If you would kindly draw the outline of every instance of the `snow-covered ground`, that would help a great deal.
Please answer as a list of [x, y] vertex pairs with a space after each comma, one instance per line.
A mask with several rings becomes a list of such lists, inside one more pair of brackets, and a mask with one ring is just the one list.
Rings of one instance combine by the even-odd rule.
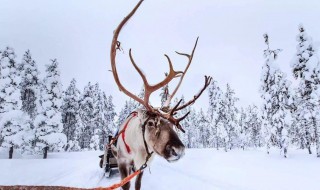
[[[170, 163], [158, 157], [154, 161], [149, 169], [146, 169], [142, 184], [142, 189], [163, 190], [183, 190], [194, 189], [227, 190], [282, 190], [286, 189], [295, 190], [299, 190], [303, 189], [310, 190], [315, 190], [320, 189], [320, 160], [313, 155], [308, 155], [306, 151], [296, 150], [291, 150], [288, 158], [286, 159], [281, 156], [278, 150], [274, 150], [270, 155], [265, 154], [263, 150], [234, 150], [227, 153], [210, 149], [192, 149], [187, 151], [185, 156], [179, 161], [175, 163]], [[42, 157], [26, 156], [22, 157], [15, 154], [14, 158], [20, 158], [11, 160], [5, 159], [0, 159], [0, 185], [58, 185], [89, 188], [92, 187], [107, 186], [120, 181], [119, 173], [117, 173], [111, 178], [105, 178], [103, 172], [98, 166], [99, 159], [98, 156], [101, 152], [74, 152], [72, 153], [49, 153], [47, 160], [39, 159]], [[5, 158], [3, 148], [0, 152], [0, 158]]]

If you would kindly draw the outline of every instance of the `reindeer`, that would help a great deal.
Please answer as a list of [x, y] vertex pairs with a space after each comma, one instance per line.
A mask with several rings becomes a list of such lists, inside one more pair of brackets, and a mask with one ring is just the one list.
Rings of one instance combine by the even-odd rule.
[[[140, 98], [126, 89], [120, 81], [117, 70], [116, 63], [116, 56], [117, 50], [121, 50], [120, 43], [118, 37], [123, 27], [134, 14], [144, 0], [140, 0], [131, 12], [123, 19], [114, 32], [110, 53], [112, 72], [117, 85], [122, 92], [142, 105], [144, 109], [139, 109], [133, 112], [124, 122], [119, 128], [120, 132], [116, 147], [112, 145], [112, 152], [117, 159], [119, 169], [122, 180], [129, 175], [131, 171], [138, 169], [144, 166], [149, 165], [155, 155], [156, 154], [164, 158], [169, 162], [173, 162], [179, 160], [185, 153], [185, 147], [179, 138], [174, 128], [175, 127], [183, 132], [185, 132], [179, 122], [187, 117], [189, 112], [180, 118], [174, 118], [178, 111], [194, 103], [208, 86], [212, 79], [210, 76], [205, 76], [205, 83], [202, 89], [189, 101], [181, 106], [181, 100], [172, 108], [169, 107], [171, 101], [180, 86], [183, 79], [192, 61], [195, 50], [197, 45], [198, 37], [196, 41], [191, 54], [182, 53], [176, 52], [177, 54], [188, 57], [188, 63], [184, 71], [175, 71], [169, 56], [165, 55], [169, 64], [169, 71], [165, 78], [159, 83], [152, 85], [148, 82], [146, 77], [141, 70], [136, 64], [133, 58], [131, 48], [129, 51], [129, 56], [132, 64], [141, 77], [144, 85], [145, 91], [144, 98]], [[162, 108], [156, 108], [149, 104], [150, 95], [157, 90], [166, 85], [175, 78], [181, 78], [173, 92], [169, 95], [167, 100]], [[136, 190], [140, 190], [143, 171], [136, 177], [135, 186]], [[130, 189], [130, 181], [122, 187], [125, 190]]]

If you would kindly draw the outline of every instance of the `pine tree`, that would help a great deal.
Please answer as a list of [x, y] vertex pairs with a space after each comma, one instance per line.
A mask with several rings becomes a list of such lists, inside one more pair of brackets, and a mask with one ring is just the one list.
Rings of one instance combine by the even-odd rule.
[[221, 120], [221, 113], [218, 111], [222, 111], [220, 108], [222, 99], [222, 92], [216, 81], [212, 81], [208, 89], [209, 100], [208, 115], [209, 122], [208, 126], [210, 129], [212, 133], [210, 139], [210, 144], [218, 149], [219, 143], [218, 144], [219, 139], [217, 131], [218, 127], [218, 124]]
[[[161, 94], [160, 92], [161, 102], [161, 107], [163, 107], [168, 98], [169, 94], [169, 85], [167, 84], [161, 88]], [[169, 74], [165, 73], [165, 77], [166, 76]]]
[[261, 131], [261, 121], [259, 113], [257, 106], [253, 105], [252, 106], [248, 106], [248, 107], [246, 110], [247, 115], [246, 118], [245, 122], [246, 128], [245, 132], [246, 140], [248, 146], [258, 148], [256, 147], [261, 147], [263, 142]]
[[320, 157], [320, 142], [319, 129], [320, 131], [319, 122], [319, 114], [320, 108], [319, 101], [319, 96], [318, 91], [320, 82], [319, 77], [320, 69], [319, 60], [313, 45], [312, 39], [307, 34], [303, 26], [301, 24], [299, 27], [299, 33], [297, 37], [298, 44], [297, 48], [297, 52], [293, 61], [292, 66], [294, 77], [299, 80], [299, 85], [297, 90], [296, 101], [297, 108], [294, 114], [297, 118], [299, 118], [297, 123], [300, 132], [303, 136], [303, 140], [310, 154], [311, 154], [311, 145], [314, 139], [316, 146], [317, 153], [317, 157]]
[[119, 114], [119, 115], [118, 119], [116, 123], [117, 123], [117, 127], [118, 126], [122, 125], [126, 118], [135, 110], [136, 110], [137, 106], [137, 105], [132, 99], [128, 99], [130, 100], [125, 101], [125, 105], [124, 106], [121, 110]]
[[105, 142], [106, 144], [108, 140], [108, 135], [110, 134], [107, 128], [108, 127], [108, 123], [106, 115], [107, 115], [107, 110], [108, 112], [106, 105], [105, 105], [107, 100], [105, 95], [100, 89], [98, 83], [95, 85], [94, 107], [94, 125], [95, 129], [94, 130], [94, 134], [99, 136], [99, 149], [102, 150], [103, 150]]
[[94, 123], [95, 115], [94, 108], [95, 110], [94, 101], [94, 95], [95, 97], [94, 90], [94, 86], [89, 82], [87, 86], [85, 86], [84, 91], [81, 98], [80, 99], [80, 115], [83, 126], [83, 130], [81, 131], [81, 135], [79, 141], [81, 149], [87, 148], [86, 149], [90, 148], [90, 143], [92, 135], [93, 137], [94, 131]]
[[244, 149], [250, 146], [249, 143], [249, 128], [247, 124], [247, 113], [250, 114], [242, 108], [241, 109], [239, 115], [239, 130], [238, 128], [239, 144], [240, 148]]
[[190, 108], [190, 113], [186, 119], [188, 119], [188, 123], [185, 128], [186, 130], [187, 135], [188, 139], [188, 148], [199, 148], [199, 143], [200, 133], [198, 119], [198, 115], [195, 109], [191, 107]]
[[21, 77], [21, 84], [20, 82], [21, 92], [22, 108], [21, 108], [24, 112], [28, 113], [31, 118], [34, 118], [37, 112], [36, 107], [37, 109], [37, 98], [39, 95], [39, 82], [40, 84], [39, 78], [39, 74], [37, 66], [35, 61], [32, 59], [31, 54], [29, 50], [27, 50], [23, 56], [23, 59], [21, 65], [20, 63]]
[[210, 130], [209, 126], [208, 128], [209, 123], [205, 114], [202, 109], [201, 109], [198, 114], [198, 120], [199, 138], [200, 143], [199, 141], [200, 148], [209, 148], [211, 145], [211, 141], [210, 143], [212, 132]]
[[238, 139], [236, 130], [237, 124], [236, 117], [237, 111], [237, 107], [236, 109], [235, 104], [238, 100], [239, 99], [234, 96], [235, 95], [235, 91], [230, 88], [229, 84], [227, 84], [227, 88], [223, 98], [224, 104], [224, 111], [225, 113], [223, 119], [223, 124], [227, 133], [228, 137], [226, 140], [227, 146], [230, 150], [236, 146], [238, 144], [237, 139]]
[[1, 114], [2, 115], [2, 119], [0, 121], [0, 128], [1, 136], [3, 137], [3, 141], [1, 146], [9, 149], [9, 159], [13, 159], [13, 151], [14, 149], [23, 148], [24, 145], [27, 144], [30, 139], [30, 134], [31, 130], [30, 119], [28, 115], [24, 113], [20, 110], [12, 110]]
[[0, 97], [1, 101], [0, 108], [0, 113], [8, 112], [9, 111], [14, 110], [18, 110], [21, 108], [20, 93], [19, 87], [20, 79], [17, 67], [17, 64], [15, 60], [16, 56], [13, 49], [9, 47], [8, 47], [2, 52], [1, 57], [1, 72]]
[[73, 78], [70, 84], [66, 90], [63, 95], [63, 102], [61, 108], [62, 115], [63, 133], [66, 135], [68, 144], [65, 148], [65, 150], [71, 151], [75, 151], [79, 150], [78, 144], [79, 145], [78, 139], [79, 141], [79, 136], [82, 130], [82, 124], [79, 111], [80, 105], [79, 106], [80, 91], [77, 89], [76, 84], [76, 80], [74, 79]]
[[99, 145], [101, 145], [100, 140], [99, 134], [101, 134], [100, 130], [99, 129], [95, 129], [93, 135], [90, 140], [90, 150], [101, 150]]
[[264, 52], [264, 55], [266, 59], [261, 79], [262, 84], [260, 92], [263, 100], [262, 115], [263, 121], [265, 140], [268, 154], [271, 145], [279, 147], [284, 153], [285, 158], [286, 157], [288, 141], [288, 131], [289, 125], [286, 121], [287, 114], [290, 114], [288, 109], [286, 108], [288, 103], [289, 95], [289, 89], [290, 83], [286, 79], [286, 75], [280, 70], [275, 61], [277, 59], [280, 49], [274, 50], [270, 50], [269, 45], [269, 38], [267, 34], [265, 34], [264, 37], [267, 48]]
[[61, 114], [61, 105], [62, 85], [60, 81], [60, 73], [58, 69], [58, 63], [56, 59], [52, 60], [50, 65], [46, 65], [46, 75], [44, 79], [43, 85], [40, 92], [41, 93], [40, 102], [41, 107], [38, 110], [38, 114], [34, 121], [35, 125], [36, 135], [36, 145], [39, 150], [43, 150], [43, 158], [46, 159], [49, 148], [53, 150], [60, 150], [65, 145], [67, 140], [66, 135], [62, 133], [63, 129]]
[[20, 110], [21, 109], [20, 92], [19, 86], [20, 80], [20, 76], [18, 68], [17, 70], [18, 65], [15, 60], [16, 56], [13, 49], [8, 46], [1, 54], [0, 62], [1, 66], [0, 74], [1, 78], [0, 89], [0, 110], [1, 116], [0, 129], [1, 143], [2, 147], [9, 148], [9, 158], [11, 159], [13, 155], [13, 148], [20, 148], [24, 144], [25, 140], [25, 136], [26, 132], [30, 130], [30, 122], [28, 117], [23, 114]]
[[103, 138], [104, 136], [103, 145], [107, 143], [108, 141], [108, 136], [111, 136], [116, 132], [115, 117], [117, 115], [115, 111], [115, 107], [112, 101], [113, 101], [113, 97], [111, 95], [107, 98], [105, 94], [106, 93], [103, 93], [104, 107], [104, 119], [106, 122], [103, 128], [103, 134], [104, 132]]

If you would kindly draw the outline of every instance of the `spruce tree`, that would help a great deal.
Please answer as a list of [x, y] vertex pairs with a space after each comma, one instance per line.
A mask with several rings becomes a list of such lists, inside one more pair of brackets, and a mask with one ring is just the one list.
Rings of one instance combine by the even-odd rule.
[[295, 56], [292, 64], [292, 68], [294, 76], [299, 82], [296, 98], [296, 103], [297, 107], [294, 114], [300, 120], [296, 123], [300, 129], [301, 133], [299, 134], [304, 135], [303, 140], [310, 154], [311, 154], [311, 145], [314, 140], [316, 145], [317, 157], [320, 157], [320, 150], [319, 129], [320, 131], [319, 122], [319, 114], [320, 108], [319, 101], [319, 96], [318, 92], [320, 81], [319, 77], [320, 69], [319, 60], [313, 45], [312, 39], [307, 34], [303, 26], [301, 24], [299, 27], [299, 33], [297, 36], [298, 45], [297, 48], [297, 52]]
[[116, 122], [118, 127], [120, 127], [124, 122], [129, 115], [135, 110], [136, 110], [137, 106], [137, 104], [131, 99], [127, 100], [126, 99], [124, 107], [121, 110], [119, 114], [119, 116], [117, 122]]
[[113, 103], [113, 98], [111, 95], [108, 97], [106, 97], [105, 93], [103, 93], [104, 105], [104, 119], [106, 122], [103, 129], [104, 130], [105, 138], [103, 144], [107, 143], [108, 139], [106, 138], [110, 135], [111, 137], [115, 133], [117, 128], [115, 124], [115, 116], [117, 115], [115, 111], [115, 107]]
[[199, 143], [200, 147], [198, 148], [209, 148], [211, 146], [211, 142], [210, 142], [212, 134], [212, 133], [209, 127], [208, 128], [209, 121], [208, 123], [207, 117], [203, 111], [201, 108], [198, 114], [198, 120], [199, 138]]
[[247, 122], [247, 118], [248, 118], [247, 114], [250, 114], [242, 108], [240, 109], [239, 118], [239, 130], [238, 128], [239, 144], [240, 148], [244, 149], [250, 146], [249, 141], [249, 128], [246, 122]]
[[235, 93], [233, 89], [230, 88], [229, 84], [227, 84], [227, 88], [223, 98], [224, 103], [225, 113], [223, 119], [223, 124], [227, 133], [228, 137], [226, 141], [228, 149], [230, 149], [230, 150], [235, 147], [236, 147], [237, 143], [237, 138], [238, 140], [237, 133], [237, 120], [236, 122], [237, 109], [235, 105], [235, 104], [238, 100], [239, 99], [235, 97]]
[[40, 107], [38, 110], [38, 114], [34, 122], [35, 126], [35, 130], [36, 144], [38, 150], [43, 150], [43, 158], [46, 159], [48, 151], [51, 147], [52, 150], [61, 150], [63, 146], [67, 143], [66, 135], [62, 133], [63, 129], [61, 114], [62, 92], [62, 85], [60, 79], [60, 72], [58, 68], [58, 63], [56, 59], [53, 59], [49, 65], [46, 65], [46, 75], [43, 82], [43, 85], [40, 91], [41, 96], [40, 99]]
[[1, 78], [0, 89], [0, 106], [1, 119], [0, 126], [1, 146], [9, 149], [9, 158], [11, 159], [13, 156], [13, 148], [20, 148], [24, 143], [26, 131], [30, 131], [30, 123], [29, 118], [20, 111], [21, 107], [20, 92], [19, 86], [20, 80], [20, 76], [18, 68], [18, 65], [15, 60], [16, 56], [13, 49], [8, 46], [1, 54], [0, 61], [1, 67], [0, 74]]
[[281, 49], [274, 50], [270, 50], [269, 45], [269, 38], [267, 34], [265, 34], [264, 37], [267, 48], [264, 52], [264, 56], [266, 59], [261, 78], [262, 85], [260, 90], [263, 101], [262, 114], [265, 139], [267, 149], [267, 153], [269, 153], [270, 146], [276, 146], [280, 148], [284, 154], [286, 158], [289, 139], [288, 138], [288, 131], [289, 125], [287, 122], [286, 117], [290, 114], [287, 108], [289, 96], [289, 90], [290, 84], [286, 78], [286, 76], [279, 68], [275, 60], [276, 60]]
[[246, 110], [246, 114], [247, 114], [245, 122], [246, 128], [245, 135], [246, 133], [246, 141], [248, 146], [258, 148], [256, 147], [261, 147], [263, 142], [261, 131], [261, 116], [259, 115], [259, 111], [257, 107], [258, 106], [252, 105], [250, 106], [248, 106]]
[[1, 63], [1, 72], [0, 97], [1, 101], [0, 108], [0, 113], [4, 113], [13, 110], [19, 110], [21, 107], [20, 95], [19, 84], [21, 80], [20, 79], [19, 74], [20, 76], [18, 69], [17, 70], [18, 65], [15, 60], [16, 56], [13, 49], [9, 47], [8, 47], [2, 52], [0, 61]]
[[65, 148], [65, 150], [72, 151], [76, 151], [79, 149], [78, 147], [79, 141], [78, 143], [80, 133], [82, 129], [82, 123], [80, 117], [80, 109], [79, 111], [80, 105], [79, 106], [80, 91], [77, 89], [76, 84], [76, 80], [72, 79], [69, 86], [63, 94], [63, 100], [61, 108], [62, 118], [63, 129], [63, 133], [66, 135], [68, 144]]
[[85, 86], [83, 93], [80, 99], [80, 115], [83, 126], [83, 130], [81, 131], [81, 135], [79, 141], [81, 149], [86, 148], [86, 149], [90, 148], [90, 143], [92, 135], [93, 137], [94, 131], [94, 125], [95, 113], [94, 108], [95, 110], [94, 99], [94, 95], [95, 97], [94, 90], [94, 86], [89, 82], [87, 86]]
[[[167, 84], [161, 88], [161, 94], [160, 92], [161, 102], [161, 107], [163, 107], [168, 98], [169, 94], [169, 85]], [[169, 74], [165, 73], [165, 77], [166, 76]]]
[[20, 84], [21, 92], [22, 108], [21, 108], [24, 112], [28, 113], [31, 118], [34, 118], [37, 112], [37, 97], [39, 97], [39, 84], [40, 82], [38, 69], [36, 63], [32, 58], [31, 54], [29, 50], [27, 50], [23, 56], [23, 59], [21, 65], [20, 63], [21, 77], [21, 82]]
[[213, 146], [211, 147], [216, 147], [218, 150], [219, 142], [218, 144], [219, 139], [217, 130], [218, 128], [218, 123], [221, 122], [222, 116], [221, 118], [220, 108], [222, 99], [222, 92], [216, 81], [212, 81], [208, 89], [209, 101], [208, 114], [208, 121], [209, 119], [208, 128], [209, 126], [211, 132], [210, 143]]

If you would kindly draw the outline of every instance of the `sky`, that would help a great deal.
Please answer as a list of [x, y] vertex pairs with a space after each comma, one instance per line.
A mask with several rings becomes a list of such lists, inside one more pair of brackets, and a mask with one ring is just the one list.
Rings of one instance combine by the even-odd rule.
[[[259, 92], [261, 69], [264, 62], [263, 51], [266, 47], [263, 37], [264, 32], [269, 34], [270, 45], [272, 49], [282, 49], [277, 62], [282, 70], [287, 73], [289, 79], [293, 81], [290, 65], [296, 50], [297, 43], [298, 25], [303, 24], [308, 34], [312, 37], [315, 44], [319, 46], [320, 34], [319, 20], [320, 16], [320, 1], [316, 0], [220, 0], [145, 0], [139, 9], [120, 34], [119, 40], [124, 50], [117, 55], [117, 65], [121, 82], [132, 92], [138, 94], [143, 84], [139, 76], [131, 64], [128, 53], [130, 47], [136, 62], [143, 70], [151, 84], [161, 81], [168, 70], [168, 64], [163, 54], [169, 55], [176, 70], [183, 70], [188, 61], [185, 57], [177, 55], [175, 51], [190, 53], [198, 36], [199, 42], [190, 68], [178, 92], [176, 97], [184, 96], [187, 101], [202, 88], [204, 81], [204, 75], [211, 75], [224, 90], [228, 82], [235, 91], [236, 95], [239, 99], [238, 106], [246, 106], [253, 104], [260, 104], [261, 100]], [[29, 48], [41, 72], [41, 76], [45, 75], [45, 65], [50, 63], [50, 59], [57, 58], [60, 64], [61, 78], [65, 90], [74, 77], [77, 81], [77, 86], [81, 91], [88, 82], [94, 83], [99, 82], [101, 89], [113, 96], [118, 111], [128, 97], [119, 91], [112, 77], [109, 52], [114, 29], [136, 4], [139, 0], [54, 0], [0, 0], [0, 49], [10, 46], [15, 49], [18, 61], [21, 61], [24, 52]], [[198, 109], [207, 109], [208, 96], [205, 92], [194, 105]], [[155, 93], [151, 98], [152, 105], [159, 106], [160, 101], [159, 93]], [[177, 80], [170, 84], [171, 90], [177, 84]]]

